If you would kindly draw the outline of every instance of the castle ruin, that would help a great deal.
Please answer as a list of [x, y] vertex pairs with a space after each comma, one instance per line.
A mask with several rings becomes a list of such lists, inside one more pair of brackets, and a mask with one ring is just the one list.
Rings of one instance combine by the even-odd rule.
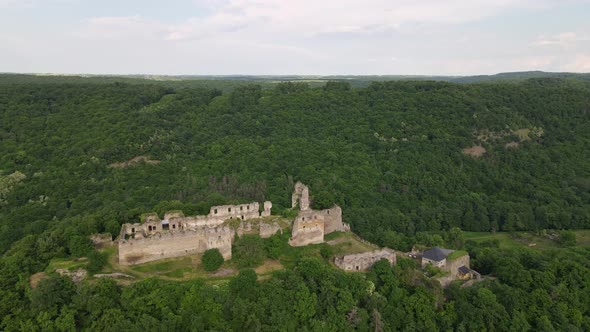
[[[231, 259], [231, 250], [232, 242], [236, 232], [240, 235], [245, 231], [251, 230], [252, 226], [247, 220], [270, 216], [273, 203], [266, 201], [262, 212], [259, 212], [259, 203], [255, 202], [247, 204], [215, 206], [211, 207], [209, 214], [204, 216], [193, 216], [185, 217], [182, 212], [167, 212], [162, 221], [156, 213], [146, 214], [142, 223], [124, 224], [119, 235], [119, 265], [130, 265], [143, 263], [161, 259], [201, 253], [209, 249], [217, 248], [225, 259]], [[260, 222], [259, 235], [268, 238], [280, 230], [280, 226], [267, 224]], [[235, 220], [239, 222], [239, 228], [235, 229], [226, 224], [228, 220]]]
[[288, 243], [292, 246], [303, 246], [311, 244], [324, 243], [324, 235], [337, 231], [349, 231], [350, 229], [348, 225], [342, 222], [342, 209], [337, 205], [329, 209], [321, 210], [314, 210], [310, 208], [309, 188], [300, 182], [297, 182], [292, 197], [292, 208], [299, 208], [298, 216], [294, 219], [292, 230], [292, 236]]
[[[232, 241], [236, 235], [241, 236], [245, 234], [257, 234], [263, 238], [267, 238], [282, 230], [281, 226], [276, 223], [256, 219], [271, 216], [272, 202], [265, 201], [261, 213], [259, 203], [255, 202], [246, 204], [214, 206], [210, 208], [209, 214], [198, 216], [186, 216], [179, 211], [165, 213], [163, 220], [155, 213], [143, 215], [141, 223], [129, 223], [122, 225], [118, 240], [119, 256], [119, 265], [133, 265], [162, 259], [202, 253], [209, 249], [217, 248], [226, 260], [231, 259]], [[289, 242], [290, 246], [302, 246], [324, 242], [324, 235], [337, 231], [350, 231], [350, 226], [342, 222], [342, 209], [336, 205], [329, 209], [321, 210], [314, 210], [310, 208], [309, 188], [300, 182], [297, 182], [292, 198], [292, 208], [299, 208], [298, 214], [292, 225], [292, 233]]]
[[396, 255], [394, 251], [388, 248], [384, 248], [382, 249], [373, 251], [355, 254], [346, 255], [341, 257], [336, 257], [334, 261], [335, 265], [340, 268], [346, 271], [366, 271], [370, 269], [376, 262], [382, 259], [386, 259], [391, 265], [396, 265]]

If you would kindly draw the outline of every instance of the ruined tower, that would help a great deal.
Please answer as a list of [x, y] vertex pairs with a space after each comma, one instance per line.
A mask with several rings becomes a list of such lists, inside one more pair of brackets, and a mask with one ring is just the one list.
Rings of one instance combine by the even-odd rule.
[[349, 225], [342, 223], [342, 210], [338, 205], [334, 205], [332, 208], [323, 210], [314, 210], [310, 208], [309, 188], [300, 182], [297, 182], [292, 195], [292, 208], [299, 206], [299, 212], [293, 223], [291, 240], [289, 242], [291, 246], [304, 246], [310, 244], [322, 243], [324, 240], [324, 235], [337, 231], [350, 231]]
[[271, 201], [265, 201], [264, 204], [264, 209], [262, 213], [261, 214], [262, 217], [266, 217], [271, 215], [272, 203]]
[[298, 204], [301, 211], [309, 209], [310, 202], [309, 199], [309, 190], [307, 186], [300, 182], [297, 182], [294, 191], [292, 195], [292, 208], [295, 208]]

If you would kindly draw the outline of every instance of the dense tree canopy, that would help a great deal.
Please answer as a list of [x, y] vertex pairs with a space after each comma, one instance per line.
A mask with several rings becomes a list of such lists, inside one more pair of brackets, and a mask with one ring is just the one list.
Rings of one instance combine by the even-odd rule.
[[[145, 280], [123, 288], [108, 280], [74, 285], [67, 279], [50, 276], [32, 290], [28, 283], [29, 275], [43, 270], [51, 258], [83, 255], [92, 250], [86, 236], [98, 232], [118, 233], [122, 222], [137, 222], [140, 213], [182, 210], [188, 214], [206, 214], [212, 204], [273, 200], [273, 212], [287, 214], [294, 181], [309, 183], [314, 207], [323, 208], [338, 203], [353, 230], [368, 240], [399, 249], [408, 249], [415, 241], [428, 245], [467, 246], [459, 230], [502, 231], [590, 228], [590, 86], [582, 81], [540, 78], [516, 83], [456, 84], [440, 82], [376, 82], [362, 89], [337, 81], [315, 89], [301, 83], [282, 83], [268, 90], [254, 84], [239, 84], [230, 92], [204, 87], [176, 87], [153, 84], [61, 82], [0, 84], [0, 296], [1, 330], [108, 330], [114, 326], [121, 330], [272, 330], [279, 325], [286, 330], [543, 330], [590, 330], [590, 262], [588, 249], [573, 246], [571, 233], [562, 233], [563, 249], [545, 252], [495, 248], [494, 243], [468, 246], [475, 269], [498, 278], [467, 288], [452, 287], [443, 295], [441, 288], [418, 273], [411, 262], [402, 261], [394, 269], [379, 263], [367, 277], [336, 271], [320, 259], [303, 257], [292, 267], [261, 282], [246, 269], [226, 285], [213, 287], [199, 280], [186, 283]], [[240, 244], [254, 256], [243, 257], [244, 267], [251, 266], [249, 258], [280, 253], [281, 240], [273, 239], [263, 243], [246, 238]], [[89, 254], [97, 272], [107, 262], [98, 252]]]

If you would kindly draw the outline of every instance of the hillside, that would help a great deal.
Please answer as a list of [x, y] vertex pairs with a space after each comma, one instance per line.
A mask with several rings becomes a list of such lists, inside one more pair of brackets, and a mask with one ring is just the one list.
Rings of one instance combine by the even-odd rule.
[[[107, 230], [115, 234], [120, 224], [146, 211], [179, 207], [190, 212], [206, 211], [211, 204], [243, 200], [272, 200], [280, 210], [290, 205], [287, 199], [294, 180], [301, 180], [311, 185], [314, 205], [322, 208], [335, 202], [343, 207], [345, 220], [361, 235], [379, 244], [386, 244], [386, 230], [411, 235], [418, 231], [444, 230], [456, 226], [469, 231], [590, 228], [589, 189], [590, 92], [587, 84], [556, 79], [539, 79], [516, 84], [463, 85], [429, 82], [378, 82], [365, 89], [350, 89], [346, 83], [329, 83], [325, 88], [311, 89], [303, 84], [284, 83], [269, 91], [249, 84], [227, 94], [204, 88], [174, 90], [157, 85], [95, 84], [8, 85], [1, 88], [0, 168], [3, 179], [18, 171], [25, 177], [5, 191], [1, 219], [10, 222], [2, 225], [0, 241], [4, 250], [22, 235], [45, 230], [57, 221], [82, 218], [98, 231]], [[124, 168], [110, 166], [140, 159]], [[475, 146], [482, 156], [468, 155]]]
[[[287, 330], [502, 330], [584, 330], [590, 328], [588, 290], [589, 265], [586, 232], [578, 233], [579, 247], [574, 233], [563, 229], [590, 229], [590, 84], [583, 80], [555, 78], [516, 79], [509, 82], [459, 83], [427, 81], [382, 81], [359, 87], [354, 82], [330, 81], [317, 87], [303, 82], [198, 81], [170, 83], [140, 78], [68, 79], [26, 78], [0, 85], [0, 286], [0, 329], [9, 331], [54, 329], [107, 330], [115, 325], [122, 330], [272, 330], [281, 325]], [[137, 222], [143, 213], [181, 210], [188, 215], [208, 214], [210, 206], [272, 200], [274, 214], [292, 215], [290, 197], [296, 180], [309, 184], [313, 208], [322, 209], [337, 203], [354, 232], [377, 245], [408, 252], [413, 245], [450, 247], [469, 251], [476, 270], [492, 278], [471, 288], [452, 287], [445, 291], [417, 268], [413, 261], [404, 259], [394, 268], [381, 264], [365, 275], [340, 272], [327, 263], [320, 247], [286, 251], [267, 271], [235, 270], [213, 286], [199, 278], [207, 275], [194, 266], [199, 258], [189, 258], [119, 270], [106, 255], [92, 249], [87, 236], [96, 233], [118, 234], [122, 223]], [[78, 285], [54, 275], [29, 285], [30, 276], [61, 264], [88, 265], [89, 269], [130, 273], [139, 280], [124, 288], [109, 280], [95, 279]], [[557, 241], [540, 236], [542, 229], [556, 230]], [[573, 243], [559, 242], [559, 236], [573, 238]], [[334, 252], [347, 249], [343, 245], [333, 247]]]

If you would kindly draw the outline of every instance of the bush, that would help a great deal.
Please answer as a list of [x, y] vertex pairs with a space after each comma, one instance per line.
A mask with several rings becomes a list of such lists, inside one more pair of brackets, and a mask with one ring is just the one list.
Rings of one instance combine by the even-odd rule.
[[328, 260], [332, 257], [333, 253], [332, 247], [326, 244], [322, 246], [320, 250], [320, 254], [324, 259]]
[[576, 244], [576, 237], [575, 232], [571, 231], [561, 231], [559, 234], [558, 242], [561, 246], [566, 247], [575, 246]]
[[224, 260], [224, 259], [220, 252], [217, 248], [213, 248], [206, 251], [204, 253], [202, 257], [202, 264], [205, 270], [210, 272], [216, 270], [223, 264]]
[[261, 264], [266, 256], [265, 253], [264, 243], [260, 237], [256, 235], [244, 235], [238, 239], [232, 249], [233, 253], [233, 258], [239, 268], [248, 268], [255, 267]]
[[102, 268], [106, 265], [107, 261], [107, 255], [103, 253], [96, 251], [92, 251], [88, 256], [89, 262], [87, 268], [88, 272], [91, 273], [96, 273], [102, 270]]
[[80, 236], [73, 236], [68, 242], [68, 249], [72, 257], [78, 257], [85, 256], [94, 249], [92, 242], [88, 237]]
[[285, 239], [283, 234], [278, 233], [265, 240], [264, 241], [266, 253], [268, 258], [274, 259], [278, 259], [284, 252], [287, 246], [287, 240]]

